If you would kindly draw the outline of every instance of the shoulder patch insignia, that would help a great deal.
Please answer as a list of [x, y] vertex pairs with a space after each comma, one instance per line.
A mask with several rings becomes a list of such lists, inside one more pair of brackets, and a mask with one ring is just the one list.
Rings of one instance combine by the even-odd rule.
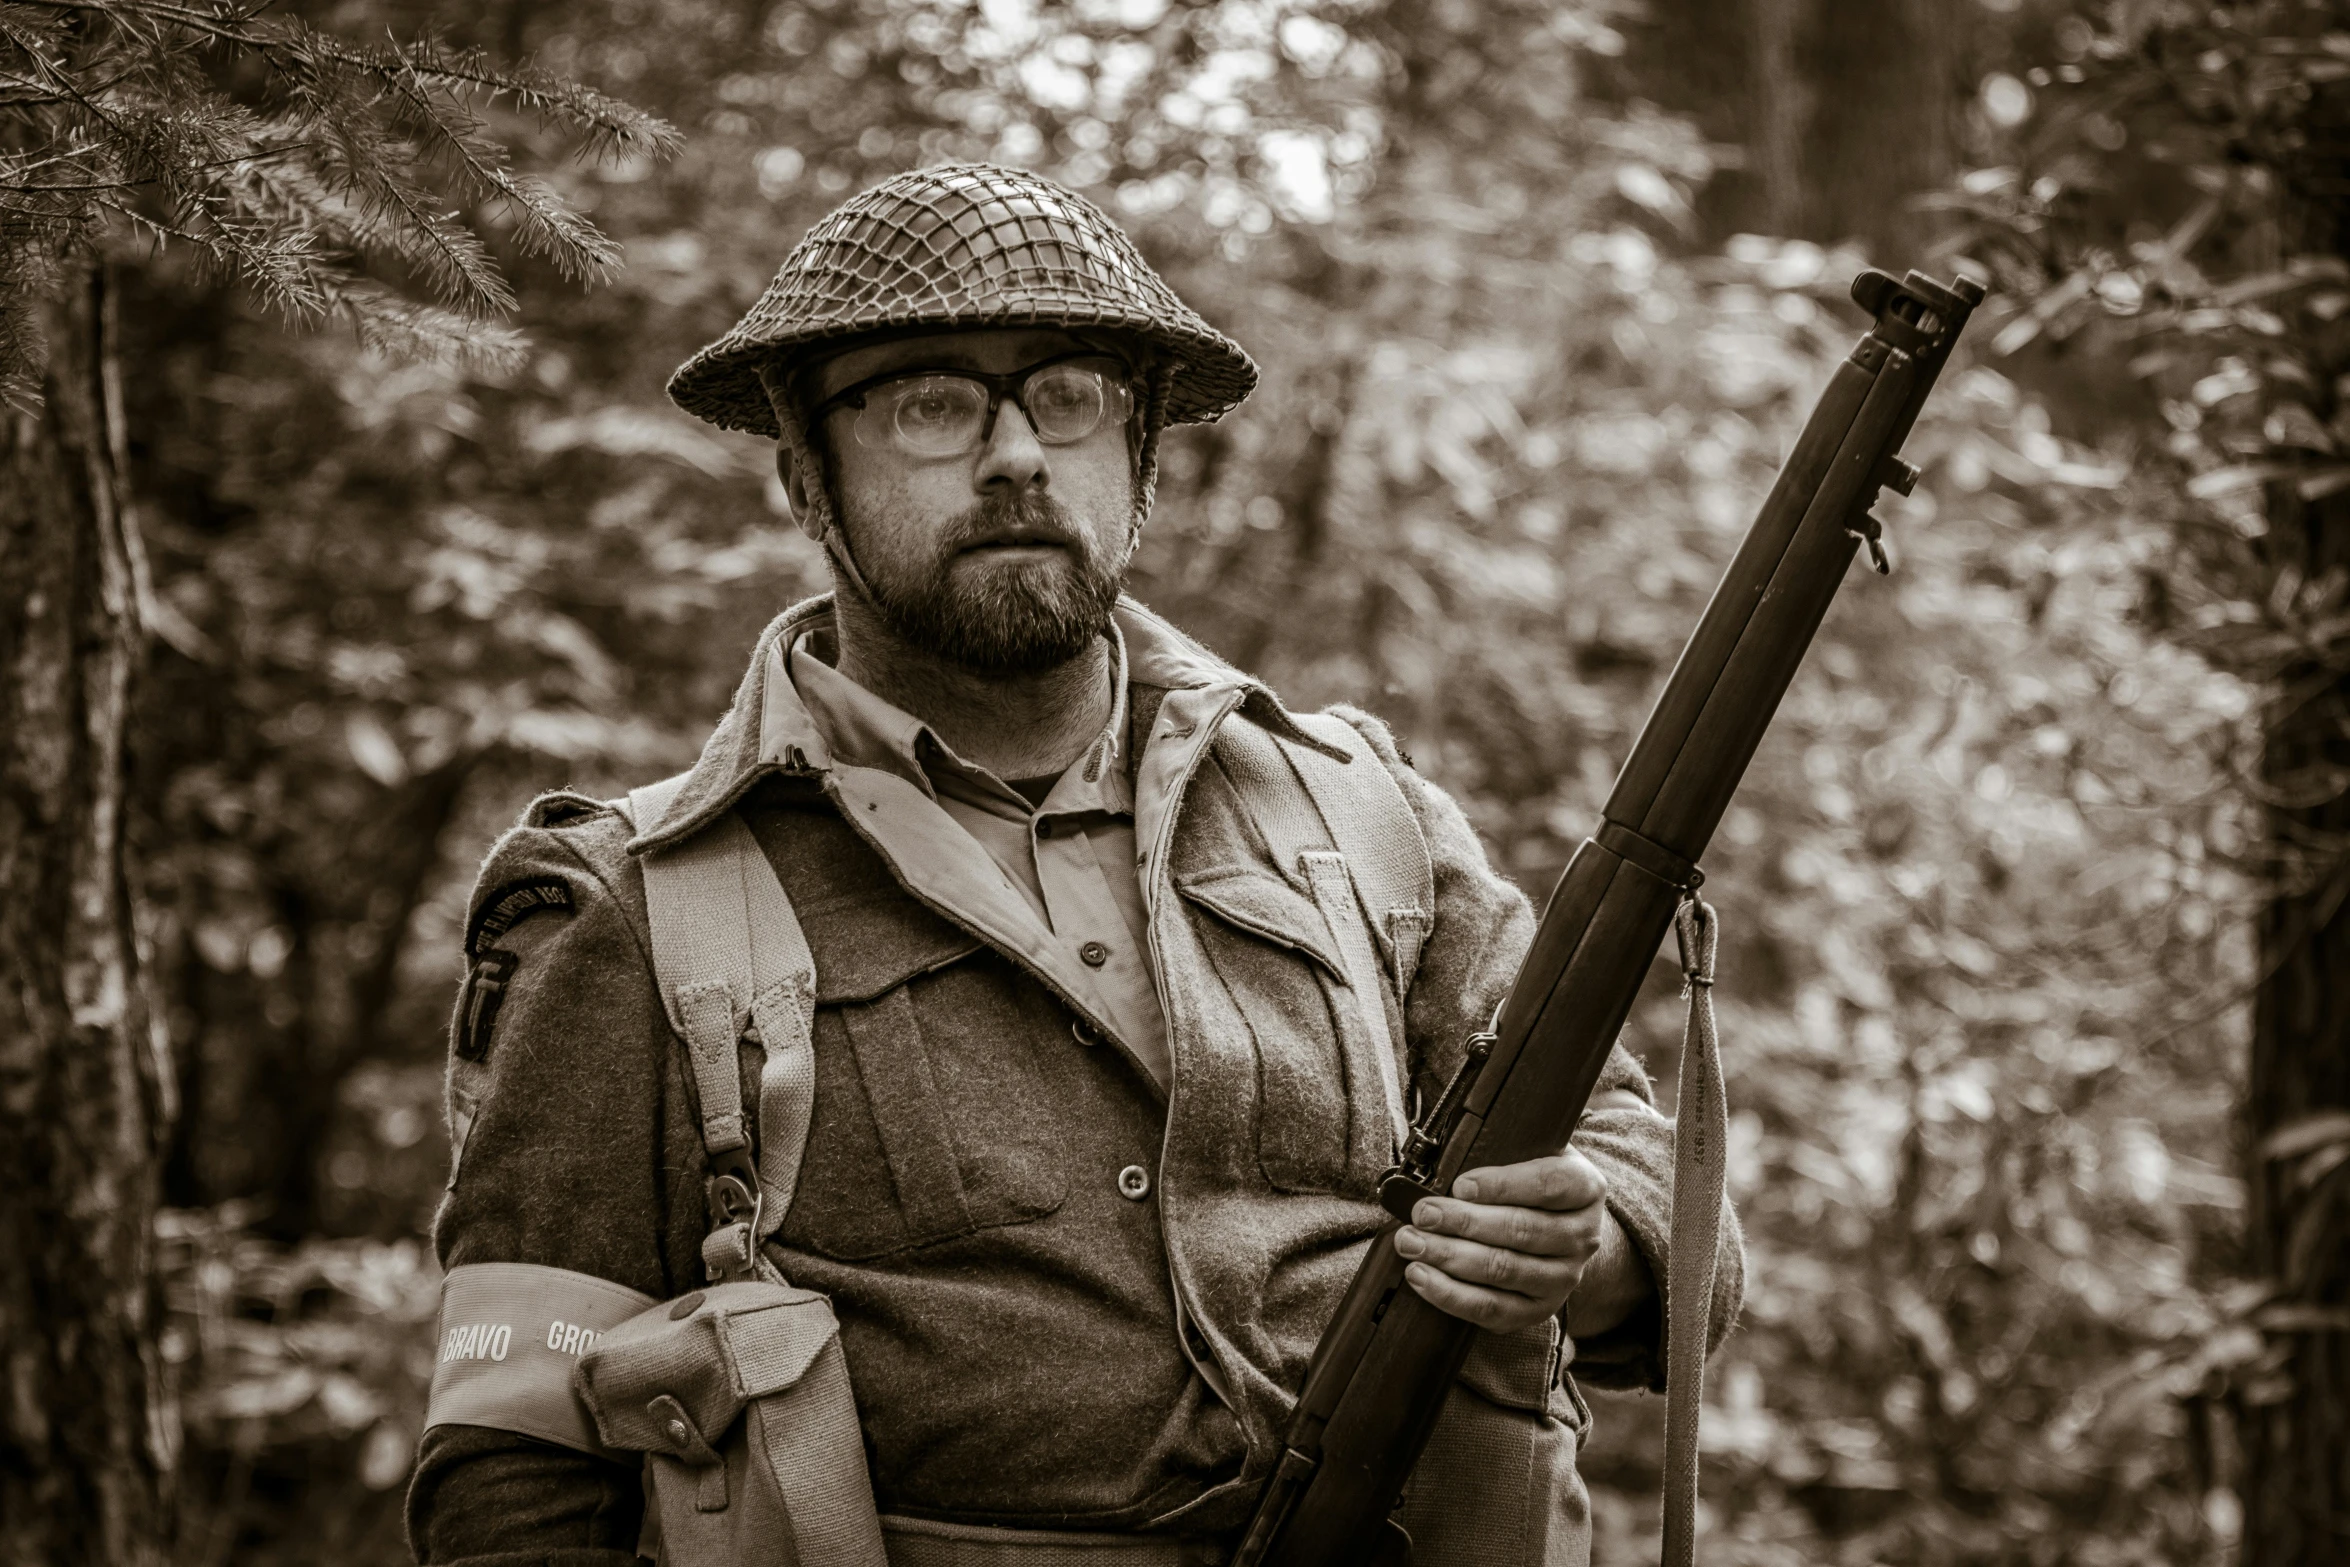
[[462, 988], [457, 1010], [454, 1051], [459, 1060], [477, 1063], [486, 1060], [496, 1017], [503, 1000], [506, 985], [517, 965], [517, 955], [510, 951], [495, 948], [472, 965]]
[[479, 1063], [487, 1059], [493, 1029], [507, 986], [520, 960], [516, 952], [492, 945], [528, 916], [545, 909], [571, 913], [576, 904], [569, 884], [559, 876], [539, 876], [505, 883], [484, 896], [469, 925], [464, 949], [471, 964], [460, 993], [454, 1029], [454, 1052], [461, 1061]]
[[468, 927], [465, 950], [469, 959], [480, 960], [487, 943], [503, 936], [527, 915], [546, 908], [569, 913], [575, 906], [571, 890], [566, 880], [551, 875], [510, 882], [499, 887], [482, 900]]

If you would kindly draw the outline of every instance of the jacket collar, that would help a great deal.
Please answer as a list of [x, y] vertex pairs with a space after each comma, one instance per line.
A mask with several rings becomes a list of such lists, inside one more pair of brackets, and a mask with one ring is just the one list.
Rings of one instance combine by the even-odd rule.
[[[790, 679], [786, 659], [799, 636], [828, 625], [833, 612], [833, 595], [823, 593], [788, 608], [762, 631], [734, 698], [659, 820], [642, 824], [628, 851], [640, 854], [683, 840], [734, 805], [755, 782], [770, 772], [788, 771], [824, 777], [835, 764], [818, 726]], [[1121, 597], [1113, 612], [1125, 644], [1129, 683], [1176, 690], [1236, 687], [1243, 693], [1239, 711], [1281, 737], [1345, 759], [1300, 727], [1266, 684], [1228, 664], [1131, 597]]]

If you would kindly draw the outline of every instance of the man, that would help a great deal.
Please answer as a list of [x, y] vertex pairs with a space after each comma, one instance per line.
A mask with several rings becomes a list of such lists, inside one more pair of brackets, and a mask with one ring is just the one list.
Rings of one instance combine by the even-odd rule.
[[[679, 371], [671, 395], [716, 424], [772, 436], [795, 522], [826, 549], [836, 592], [785, 612], [763, 638], [732, 708], [660, 820], [636, 822], [581, 796], [549, 796], [493, 851], [476, 894], [470, 983], [453, 1050], [459, 1153], [437, 1234], [444, 1264], [537, 1262], [668, 1299], [700, 1285], [706, 1216], [690, 1081], [649, 960], [641, 854], [688, 837], [731, 808], [749, 825], [804, 927], [816, 970], [815, 1109], [795, 1196], [768, 1255], [790, 1281], [832, 1297], [883, 1516], [936, 1522], [922, 1560], [1128, 1562], [1218, 1559], [1245, 1520], [1315, 1341], [1381, 1218], [1372, 1196], [1406, 1103], [1435, 1093], [1506, 987], [1533, 929], [1525, 898], [1493, 874], [1458, 807], [1409, 768], [1375, 719], [1304, 719], [1120, 592], [1149, 507], [1163, 425], [1221, 416], [1255, 384], [1248, 357], [1181, 303], [1102, 213], [1025, 172], [963, 165], [902, 175], [854, 199], [812, 231], [744, 321]], [[1486, 1329], [1445, 1415], [1505, 1429], [1516, 1467], [1464, 1436], [1445, 1462], [1474, 1484], [1417, 1486], [1403, 1510], [1424, 1562], [1583, 1560], [1588, 1512], [1572, 1458], [1588, 1418], [1564, 1362], [1600, 1385], [1660, 1386], [1671, 1132], [1620, 1046], [1570, 1149], [1523, 1165], [1469, 1171], [1395, 1236], [1413, 1290]], [[643, 1505], [633, 1468], [481, 1426], [428, 1431], [409, 1504], [420, 1562], [626, 1564]], [[1292, 777], [1320, 756], [1354, 789], [1400, 795], [1426, 859], [1431, 906], [1370, 942], [1364, 912], [1303, 874], [1341, 859]], [[1742, 1265], [1733, 1227], [1718, 1271], [1713, 1336], [1736, 1314]]]

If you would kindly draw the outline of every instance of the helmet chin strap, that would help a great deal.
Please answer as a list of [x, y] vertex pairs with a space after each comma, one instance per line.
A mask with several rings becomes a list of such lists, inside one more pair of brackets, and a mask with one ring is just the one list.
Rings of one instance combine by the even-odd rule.
[[1135, 504], [1128, 539], [1127, 555], [1129, 562], [1138, 547], [1141, 530], [1154, 504], [1158, 467], [1159, 440], [1165, 425], [1165, 414], [1178, 366], [1170, 360], [1151, 364], [1144, 374], [1144, 394], [1139, 439], [1135, 442], [1134, 453], [1136, 464]]
[[830, 491], [829, 478], [807, 434], [803, 409], [787, 375], [772, 373], [770, 367], [762, 366], [759, 373], [774, 408], [782, 443], [802, 478], [808, 514], [797, 521], [824, 549], [836, 572], [868, 605], [878, 607], [876, 598], [854, 557], [841, 526]]

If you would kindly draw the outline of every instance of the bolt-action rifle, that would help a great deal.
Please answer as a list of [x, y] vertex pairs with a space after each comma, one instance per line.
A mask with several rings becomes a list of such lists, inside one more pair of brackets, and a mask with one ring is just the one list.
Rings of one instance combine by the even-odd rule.
[[1851, 296], [1875, 321], [1831, 379], [1686, 646], [1614, 785], [1595, 834], [1580, 845], [1560, 878], [1510, 992], [1446, 1090], [1423, 1112], [1379, 1194], [1390, 1220], [1381, 1228], [1312, 1357], [1280, 1455], [1232, 1567], [1351, 1567], [1408, 1562], [1409, 1540], [1390, 1516], [1478, 1331], [1409, 1291], [1391, 1237], [1421, 1197], [1446, 1192], [1462, 1169], [1512, 1164], [1555, 1153], [1580, 1116], [1679, 902], [1701, 881], [1700, 859], [1860, 544], [1880, 573], [1889, 570], [1872, 506], [1881, 487], [1909, 494], [1919, 471], [1896, 455], [1983, 289], [1964, 277], [1945, 287], [1915, 271], [1900, 281], [1872, 269], [1855, 280]]

